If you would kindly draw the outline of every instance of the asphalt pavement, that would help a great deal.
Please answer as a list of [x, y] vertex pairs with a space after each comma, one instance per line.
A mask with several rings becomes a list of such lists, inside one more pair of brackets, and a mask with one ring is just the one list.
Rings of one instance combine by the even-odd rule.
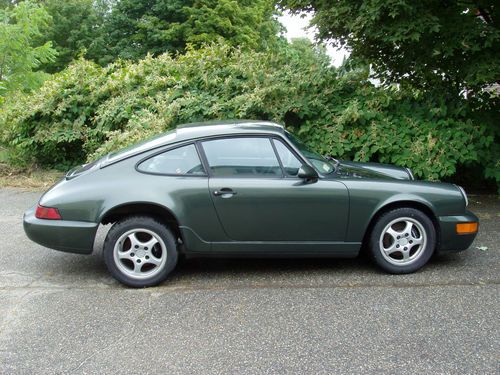
[[0, 188], [0, 374], [359, 374], [500, 374], [500, 199], [496, 197], [470, 197], [472, 209], [481, 219], [480, 234], [470, 249], [462, 253], [436, 257], [421, 271], [410, 275], [386, 275], [365, 259], [339, 260], [333, 259], [255, 260], [191, 259], [180, 265], [169, 280], [159, 287], [137, 290], [125, 288], [109, 276], [102, 260], [100, 249], [107, 227], [100, 228], [94, 254], [90, 256], [67, 254], [43, 248], [27, 239], [22, 228], [22, 212], [37, 201], [40, 193]]

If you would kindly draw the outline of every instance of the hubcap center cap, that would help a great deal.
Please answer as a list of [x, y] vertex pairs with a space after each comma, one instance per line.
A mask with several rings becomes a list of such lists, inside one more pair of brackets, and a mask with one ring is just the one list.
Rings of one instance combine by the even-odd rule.
[[135, 253], [137, 257], [142, 258], [144, 257], [146, 253], [145, 252], [143, 249], [140, 249], [135, 252]]
[[408, 244], [408, 240], [405, 238], [401, 239], [400, 238], [399, 244], [402, 246], [404, 246]]

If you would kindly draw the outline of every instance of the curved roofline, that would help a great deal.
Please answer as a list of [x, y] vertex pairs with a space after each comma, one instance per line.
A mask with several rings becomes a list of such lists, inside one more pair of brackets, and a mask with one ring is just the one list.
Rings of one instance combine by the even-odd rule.
[[216, 121], [198, 122], [194, 123], [182, 124], [171, 130], [117, 152], [111, 153], [106, 156], [101, 165], [103, 167], [139, 154], [168, 145], [200, 138], [204, 138], [214, 136], [234, 135], [244, 133], [251, 134], [284, 133], [284, 126], [270, 121], [252, 120], [214, 120]]
[[274, 122], [270, 121], [261, 120], [239, 119], [235, 119], [231, 120], [215, 120], [200, 122], [196, 122], [177, 125], [176, 129], [192, 128], [196, 127], [211, 126], [224, 126], [231, 125], [236, 126], [255, 125], [274, 126], [283, 128], [283, 126]]

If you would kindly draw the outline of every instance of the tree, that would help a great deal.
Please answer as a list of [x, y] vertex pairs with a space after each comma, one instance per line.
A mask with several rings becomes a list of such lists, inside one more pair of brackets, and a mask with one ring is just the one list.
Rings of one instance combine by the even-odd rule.
[[97, 60], [103, 65], [118, 58], [135, 60], [150, 53], [155, 55], [167, 51], [175, 51], [184, 47], [184, 43], [180, 26], [186, 19], [183, 7], [192, 3], [191, 1], [179, 0], [120, 0], [113, 8], [104, 25], [104, 30], [107, 53], [103, 53], [102, 57]]
[[119, 58], [136, 60], [148, 54], [156, 55], [166, 52], [176, 52], [183, 51], [188, 43], [198, 45], [222, 38], [232, 45], [254, 48], [264, 47], [276, 40], [279, 29], [279, 25], [273, 16], [275, 12], [273, 4], [270, 0], [154, 0], [120, 0], [112, 9], [104, 24], [105, 49], [98, 60], [102, 65]]
[[103, 22], [103, 12], [99, 12], [99, 4], [92, 0], [45, 0], [44, 3], [46, 8], [52, 19], [50, 26], [43, 35], [41, 39], [44, 42], [51, 41], [58, 54], [56, 60], [43, 66], [45, 70], [51, 73], [62, 70], [73, 60], [82, 54], [88, 57], [96, 57], [95, 49], [100, 49], [101, 35], [101, 26]]
[[13, 7], [8, 7], [0, 10], [0, 96], [12, 90], [28, 90], [39, 86], [45, 77], [43, 73], [36, 70], [40, 65], [54, 60], [57, 53], [49, 42], [39, 45], [34, 43], [35, 39], [41, 36], [41, 29], [46, 27], [50, 18], [44, 7], [29, 1], [19, 3]]
[[333, 1], [305, 0], [280, 0], [279, 5], [296, 13], [305, 12], [314, 12], [312, 23], [319, 29], [319, 39], [332, 41], [336, 46], [346, 46], [352, 50], [352, 58], [362, 62], [371, 64], [377, 75], [385, 83], [407, 83], [422, 90], [438, 89], [453, 96], [463, 95], [464, 91], [479, 95], [500, 77], [500, 32], [498, 28], [500, 20], [500, 7], [497, 1], [489, 0], [470, 1], [436, 0], [415, 1], [411, 0], [382, 0], [368, 1], [346, 0]]
[[[491, 144], [481, 157], [470, 158], [471, 151], [468, 147], [460, 151], [470, 159], [459, 161], [472, 171], [484, 168], [486, 177], [495, 179], [500, 189], [500, 128], [497, 123], [500, 103], [500, 7], [497, 0], [424, 0], [420, 1], [406, 0], [377, 0], [369, 1], [347, 0], [328, 1], [314, 0], [279, 0], [279, 5], [296, 13], [313, 12], [312, 24], [318, 28], [320, 40], [329, 41], [338, 46], [349, 47], [352, 51], [350, 64], [371, 65], [374, 75], [385, 85], [399, 84], [400, 92], [405, 92], [419, 99], [436, 103], [434, 111], [438, 111], [445, 121], [456, 115], [462, 116], [465, 121], [476, 122], [487, 128], [489, 133], [481, 138], [479, 142]], [[464, 136], [464, 123], [457, 123], [451, 134], [456, 137]], [[442, 126], [439, 121], [434, 120], [429, 123], [429, 129], [438, 129]], [[407, 131], [402, 127], [401, 132]]]
[[203, 43], [212, 42], [223, 36], [231, 46], [241, 46], [261, 50], [276, 42], [276, 37], [281, 30], [280, 24], [273, 19], [275, 12], [274, 5], [271, 1], [236, 0], [200, 0], [194, 2], [193, 6], [185, 9], [188, 16], [184, 32], [186, 41], [197, 46]]

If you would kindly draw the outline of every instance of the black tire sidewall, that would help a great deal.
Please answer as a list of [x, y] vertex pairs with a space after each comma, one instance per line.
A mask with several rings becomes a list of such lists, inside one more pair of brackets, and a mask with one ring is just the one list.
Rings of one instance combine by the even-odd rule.
[[[433, 254], [436, 246], [436, 231], [433, 222], [426, 214], [419, 210], [412, 208], [398, 208], [384, 213], [376, 222], [371, 232], [369, 245], [370, 253], [376, 264], [386, 271], [395, 274], [402, 274], [415, 272], [426, 264]], [[427, 243], [421, 256], [414, 262], [408, 265], [395, 265], [386, 260], [382, 254], [379, 244], [379, 240], [383, 230], [389, 222], [401, 217], [408, 217], [419, 222], [425, 230], [427, 237]]]
[[[145, 216], [131, 216], [115, 223], [109, 231], [106, 237], [103, 248], [103, 255], [105, 263], [112, 276], [120, 282], [128, 286], [137, 288], [154, 286], [164, 281], [175, 267], [177, 263], [178, 255], [175, 237], [169, 229], [162, 223], [151, 217]], [[166, 247], [167, 257], [166, 263], [163, 269], [157, 274], [149, 278], [140, 280], [134, 279], [126, 275], [120, 271], [115, 262], [113, 254], [115, 244], [122, 234], [126, 232], [138, 228], [144, 228], [156, 233], [164, 242]]]

